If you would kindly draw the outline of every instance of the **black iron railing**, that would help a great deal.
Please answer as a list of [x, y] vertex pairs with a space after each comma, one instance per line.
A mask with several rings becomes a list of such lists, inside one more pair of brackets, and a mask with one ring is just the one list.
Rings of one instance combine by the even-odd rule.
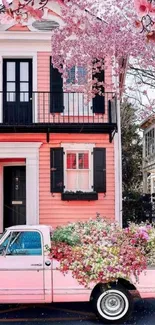
[[103, 97], [99, 95], [97, 98], [88, 100], [88, 96], [86, 94], [73, 92], [56, 93], [35, 91], [31, 92], [21, 92], [19, 93], [10, 91], [1, 93], [2, 113], [2, 120], [1, 124], [6, 125], [25, 125], [36, 124], [77, 123], [94, 123], [113, 124], [117, 124], [117, 103], [115, 94], [111, 92], [105, 92]]

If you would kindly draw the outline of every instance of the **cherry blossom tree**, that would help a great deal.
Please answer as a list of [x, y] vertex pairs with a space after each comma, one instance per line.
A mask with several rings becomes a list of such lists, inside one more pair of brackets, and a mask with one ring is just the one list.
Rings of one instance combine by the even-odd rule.
[[139, 65], [134, 62], [129, 62], [128, 67], [126, 82], [126, 87], [124, 93], [125, 95], [133, 105], [136, 109], [137, 115], [137, 119], [141, 121], [143, 119], [147, 118], [150, 114], [155, 112], [155, 98], [154, 94], [155, 90], [155, 70], [154, 66], [145, 69]]
[[[116, 90], [114, 81], [126, 67], [121, 64], [123, 58], [127, 61], [129, 57], [138, 60], [141, 69], [147, 70], [155, 68], [155, 11], [155, 1], [153, 0], [65, 0], [12, 0], [10, 5], [7, 0], [2, 0], [2, 5], [0, 9], [0, 20], [2, 24], [12, 20], [19, 23], [25, 24], [30, 17], [41, 20], [43, 16], [45, 7], [52, 5], [53, 2], [57, 2], [61, 7], [61, 14], [63, 23], [61, 27], [56, 29], [52, 33], [52, 57], [53, 63], [66, 78], [68, 69], [75, 65], [87, 66], [87, 80], [90, 80], [84, 90], [94, 95], [98, 93], [102, 96], [103, 88]], [[112, 79], [104, 82], [100, 80], [100, 74], [102, 70], [108, 69], [110, 61], [112, 65]], [[92, 61], [94, 78], [90, 78], [90, 73], [92, 77]]]

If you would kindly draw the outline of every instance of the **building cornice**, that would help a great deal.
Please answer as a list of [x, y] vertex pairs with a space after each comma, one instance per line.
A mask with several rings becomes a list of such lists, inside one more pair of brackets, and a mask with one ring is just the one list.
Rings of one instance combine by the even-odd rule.
[[12, 40], [23, 40], [24, 38], [24, 41], [28, 40], [44, 42], [45, 41], [51, 41], [52, 33], [50, 32], [39, 32], [27, 31], [29, 32], [23, 31], [25, 32], [19, 31], [0, 31], [0, 40], [7, 40], [5, 41]]

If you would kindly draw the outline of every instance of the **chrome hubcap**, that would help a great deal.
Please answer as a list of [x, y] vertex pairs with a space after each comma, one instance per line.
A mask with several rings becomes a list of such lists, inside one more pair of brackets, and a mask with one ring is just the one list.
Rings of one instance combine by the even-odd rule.
[[116, 316], [122, 313], [125, 307], [125, 302], [123, 298], [123, 297], [116, 293], [111, 294], [109, 293], [103, 297], [101, 303], [101, 308], [104, 313], [110, 316]]

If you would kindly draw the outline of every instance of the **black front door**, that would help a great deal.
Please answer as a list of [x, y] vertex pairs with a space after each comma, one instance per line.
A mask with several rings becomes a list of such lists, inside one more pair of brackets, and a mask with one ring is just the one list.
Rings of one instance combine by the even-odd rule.
[[3, 62], [3, 123], [8, 124], [26, 125], [32, 123], [32, 59], [4, 59]]
[[24, 166], [7, 166], [9, 167], [4, 167], [4, 228], [15, 225], [26, 224], [26, 167]]

